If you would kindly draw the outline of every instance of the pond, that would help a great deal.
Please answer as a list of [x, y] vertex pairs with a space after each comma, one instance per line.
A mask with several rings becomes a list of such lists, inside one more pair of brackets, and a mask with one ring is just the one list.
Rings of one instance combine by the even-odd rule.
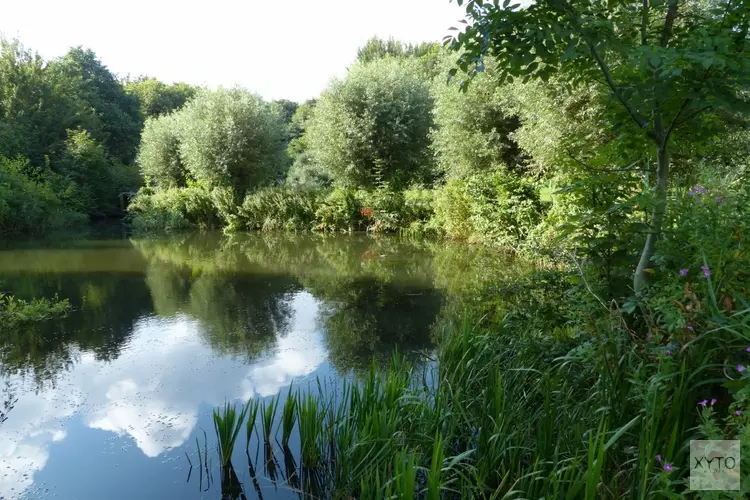
[[[513, 265], [490, 250], [456, 244], [361, 236], [191, 234], [156, 238], [120, 237], [5, 242], [0, 250], [0, 290], [25, 298], [58, 296], [70, 300], [75, 309], [67, 318], [0, 333], [0, 404], [14, 402], [0, 428], [0, 498], [152, 499], [177, 498], [222, 498], [212, 410], [226, 401], [266, 400], [289, 389], [316, 390], [318, 379], [330, 384], [388, 360], [395, 348], [417, 365], [432, 358], [432, 334], [445, 311], [462, 301], [473, 300], [473, 291], [513, 271]], [[276, 451], [269, 463], [254, 435], [246, 455], [244, 429], [238, 440], [235, 469], [242, 492], [231, 493], [231, 497], [293, 498], [299, 496], [287, 479], [289, 458]], [[289, 449], [299, 450], [299, 437], [292, 436]]]

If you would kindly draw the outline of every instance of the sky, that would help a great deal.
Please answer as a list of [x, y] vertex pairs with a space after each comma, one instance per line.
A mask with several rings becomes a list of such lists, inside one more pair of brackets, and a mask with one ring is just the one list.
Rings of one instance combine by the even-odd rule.
[[240, 85], [269, 99], [288, 99], [300, 102], [317, 96], [334, 76], [342, 77], [356, 57], [356, 50], [373, 36], [392, 37], [407, 42], [440, 41], [463, 16], [464, 10], [449, 0], [138, 0], [115, 2], [104, 0], [27, 0], [23, 2], [5, 2], [0, 17], [0, 31], [6, 38], [19, 38], [26, 47], [49, 59], [62, 55], [72, 46], [80, 45], [93, 50], [110, 70], [122, 77], [152, 76], [169, 83], [179, 81], [212, 87]]

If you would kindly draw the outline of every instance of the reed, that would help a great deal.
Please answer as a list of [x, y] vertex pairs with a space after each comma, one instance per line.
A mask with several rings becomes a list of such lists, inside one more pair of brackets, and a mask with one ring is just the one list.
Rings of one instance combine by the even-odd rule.
[[273, 427], [280, 397], [271, 397], [270, 402], [264, 403], [261, 407], [261, 420], [264, 442], [267, 443], [271, 443]]
[[253, 430], [255, 429], [257, 435], [257, 429], [255, 424], [259, 408], [259, 400], [255, 399], [251, 399], [247, 403], [248, 412], [247, 410], [246, 430], [246, 453], [248, 452]]
[[243, 422], [248, 411], [248, 405], [241, 405], [238, 411], [237, 405], [233, 403], [225, 402], [223, 408], [213, 410], [213, 420], [219, 446], [219, 450], [222, 467], [229, 467], [234, 447]]
[[303, 466], [308, 467], [317, 467], [320, 463], [322, 458], [323, 412], [318, 400], [315, 396], [309, 393], [305, 393], [300, 398], [298, 405], [298, 425], [301, 443], [301, 457]]
[[282, 415], [281, 419], [282, 425], [282, 440], [281, 442], [284, 447], [288, 446], [288, 443], [296, 421], [296, 409], [297, 397], [293, 392], [293, 384], [290, 384], [282, 411]]

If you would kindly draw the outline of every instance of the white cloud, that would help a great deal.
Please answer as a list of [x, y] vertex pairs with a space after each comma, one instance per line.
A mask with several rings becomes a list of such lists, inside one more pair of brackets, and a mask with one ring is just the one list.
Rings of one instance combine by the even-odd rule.
[[327, 358], [322, 337], [314, 325], [319, 303], [308, 293], [299, 293], [291, 300], [295, 314], [290, 334], [278, 340], [272, 351], [256, 363], [248, 365], [230, 357], [218, 358], [201, 340], [200, 323], [183, 315], [171, 319], [147, 318], [137, 323], [127, 349], [115, 361], [100, 364], [93, 356], [81, 355], [77, 365], [61, 377], [57, 384], [37, 394], [29, 387], [22, 393], [18, 391], [19, 400], [0, 432], [0, 498], [11, 498], [32, 485], [34, 473], [43, 469], [49, 457], [51, 444], [66, 438], [65, 418], [82, 418], [87, 426], [132, 438], [142, 453], [148, 457], [155, 457], [184, 443], [195, 429], [201, 405], [215, 406], [225, 401], [274, 394], [294, 380], [312, 373]]

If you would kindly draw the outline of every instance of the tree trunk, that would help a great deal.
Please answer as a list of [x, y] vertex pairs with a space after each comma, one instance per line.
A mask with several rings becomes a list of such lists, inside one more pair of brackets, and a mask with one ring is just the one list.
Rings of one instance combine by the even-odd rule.
[[654, 253], [656, 243], [661, 231], [667, 209], [667, 198], [670, 161], [669, 152], [666, 144], [660, 140], [657, 143], [657, 181], [655, 191], [655, 203], [650, 217], [649, 230], [634, 276], [633, 287], [636, 295], [640, 295], [644, 290], [646, 282], [646, 270]]

